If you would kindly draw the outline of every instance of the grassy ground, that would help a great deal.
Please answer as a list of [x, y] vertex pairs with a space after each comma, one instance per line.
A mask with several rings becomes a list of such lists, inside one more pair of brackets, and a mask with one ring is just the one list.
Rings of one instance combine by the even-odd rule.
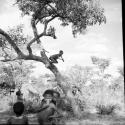
[[[66, 125], [125, 125], [125, 115], [117, 116], [118, 115], [110, 116], [101, 116], [94, 114], [86, 113], [82, 116], [84, 117], [80, 120], [74, 119], [72, 119], [65, 121]], [[0, 113], [0, 124], [5, 124], [7, 119], [9, 118], [9, 114], [7, 113]], [[28, 116], [29, 120], [29, 124], [38, 124], [37, 121], [36, 115], [31, 114], [29, 115]]]

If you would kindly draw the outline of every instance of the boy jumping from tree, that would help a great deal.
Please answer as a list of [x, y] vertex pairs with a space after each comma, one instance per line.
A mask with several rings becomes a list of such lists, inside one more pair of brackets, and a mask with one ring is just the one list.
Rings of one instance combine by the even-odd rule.
[[64, 59], [62, 58], [63, 52], [61, 49], [58, 54], [51, 55], [49, 58], [49, 59], [51, 62], [52, 63], [58, 63], [57, 59], [59, 59], [63, 61], [64, 63]]

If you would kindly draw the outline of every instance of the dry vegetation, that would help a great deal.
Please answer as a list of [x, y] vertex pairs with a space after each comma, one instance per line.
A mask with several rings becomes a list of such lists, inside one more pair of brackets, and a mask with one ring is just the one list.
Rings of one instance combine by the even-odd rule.
[[[74, 100], [79, 107], [81, 111], [81, 117], [77, 119], [77, 116], [72, 116], [68, 117], [68, 119], [64, 118], [67, 125], [119, 125], [124, 125], [125, 121], [124, 112], [124, 101], [123, 86], [124, 82], [123, 79], [123, 75], [121, 74], [120, 73], [118, 77], [114, 77], [113, 74], [106, 74], [105, 72], [106, 68], [108, 68], [109, 64], [103, 71], [98, 68], [95, 71], [95, 63], [93, 67], [83, 67], [75, 65], [68, 70], [61, 73], [66, 74], [63, 76], [65, 81], [64, 85], [71, 89], [75, 100]], [[34, 108], [39, 106], [41, 97], [42, 99], [42, 94], [46, 89], [53, 88], [57, 88], [57, 92], [58, 91], [62, 92], [58, 88], [56, 82], [53, 81], [54, 77], [54, 76], [50, 74], [46, 74], [46, 75], [38, 77], [39, 78], [31, 78], [29, 77], [31, 81], [30, 85], [35, 87], [37, 89], [38, 95], [35, 93], [31, 93], [34, 94], [32, 98], [27, 97], [31, 99], [29, 101], [26, 97], [25, 102], [28, 108], [30, 106], [29, 114], [28, 115], [31, 123], [37, 123], [36, 117], [35, 114], [30, 114], [33, 113]], [[5, 113], [1, 113], [1, 119], [0, 123], [5, 122], [5, 117], [8, 117], [8, 112], [11, 113], [9, 108], [12, 104], [12, 95], [5, 96], [1, 94], [1, 100], [0, 111], [4, 110], [8, 111]], [[48, 84], [44, 84], [46, 80]], [[30, 96], [32, 95], [27, 95]]]

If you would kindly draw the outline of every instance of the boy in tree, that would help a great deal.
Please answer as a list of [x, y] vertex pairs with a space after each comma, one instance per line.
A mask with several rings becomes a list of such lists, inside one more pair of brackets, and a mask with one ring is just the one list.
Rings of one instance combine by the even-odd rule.
[[61, 49], [58, 54], [51, 55], [49, 58], [52, 64], [53, 63], [58, 63], [57, 59], [59, 59], [63, 61], [64, 63], [64, 59], [62, 58], [63, 52]]
[[10, 117], [7, 122], [7, 125], [18, 125], [16, 124], [23, 125], [28, 125], [28, 118], [26, 116], [22, 115], [24, 111], [24, 107], [25, 108], [23, 103], [21, 102], [16, 102], [13, 106], [13, 110], [15, 114], [15, 116]]

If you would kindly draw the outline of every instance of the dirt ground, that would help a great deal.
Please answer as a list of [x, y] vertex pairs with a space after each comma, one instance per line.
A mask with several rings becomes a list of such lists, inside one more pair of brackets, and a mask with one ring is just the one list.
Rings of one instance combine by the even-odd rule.
[[[125, 125], [125, 115], [119, 116], [116, 115], [112, 116], [100, 116], [96, 114], [84, 114], [82, 119], [79, 120], [75, 119], [66, 120], [65, 123], [67, 125]], [[5, 124], [10, 115], [7, 113], [0, 113], [0, 124]], [[29, 124], [38, 124], [36, 115], [33, 114], [29, 114], [28, 116], [29, 122]]]

